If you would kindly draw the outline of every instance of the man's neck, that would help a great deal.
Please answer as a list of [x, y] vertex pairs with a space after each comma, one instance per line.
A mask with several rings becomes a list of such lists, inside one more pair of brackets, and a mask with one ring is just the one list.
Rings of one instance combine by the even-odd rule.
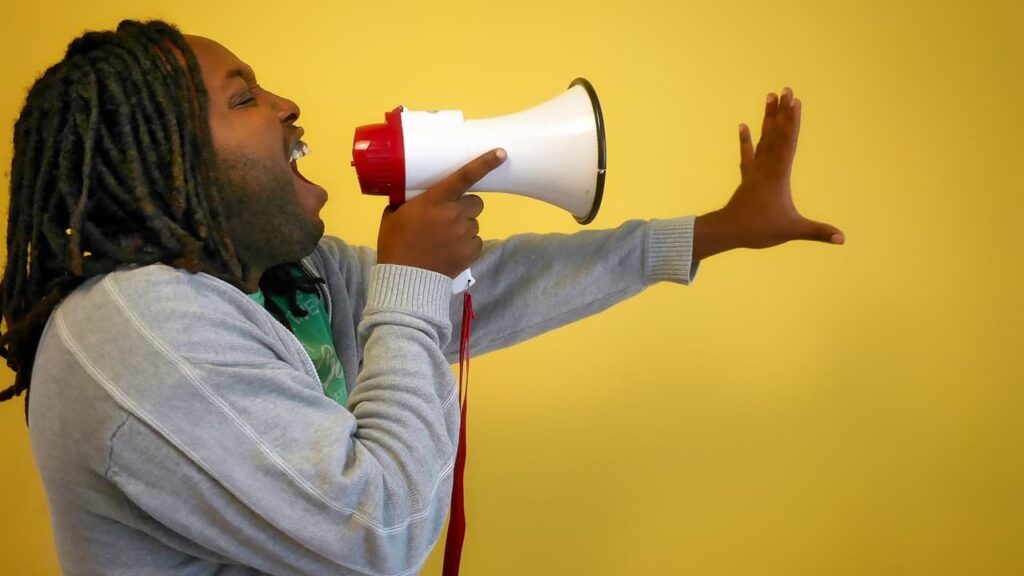
[[[242, 261], [241, 263], [242, 281], [230, 281], [231, 284], [247, 294], [251, 294], [259, 291], [259, 284], [266, 267], [249, 265]], [[220, 268], [205, 258], [203, 258], [203, 262], [202, 271], [218, 276], [213, 271]], [[226, 279], [221, 276], [222, 279]]]

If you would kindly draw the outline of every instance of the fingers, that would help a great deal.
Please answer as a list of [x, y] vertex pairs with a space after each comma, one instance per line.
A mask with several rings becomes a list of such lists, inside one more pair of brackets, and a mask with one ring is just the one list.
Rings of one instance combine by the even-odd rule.
[[458, 201], [460, 211], [463, 216], [469, 219], [475, 219], [481, 214], [484, 208], [484, 201], [477, 195], [470, 194], [462, 196]]
[[776, 130], [778, 133], [778, 140], [783, 143], [795, 148], [796, 141], [799, 129], [800, 109], [800, 101], [796, 99], [791, 88], [786, 87], [780, 100], [779, 109], [776, 115]]
[[496, 149], [483, 154], [468, 163], [425, 192], [424, 195], [432, 200], [442, 202], [458, 200], [467, 191], [490, 172], [502, 164], [507, 156], [503, 149]]
[[778, 109], [778, 100], [776, 94], [769, 93], [766, 100], [765, 110], [762, 123], [761, 134], [757, 147], [758, 152], [764, 147], [770, 138], [775, 124], [775, 119]]
[[794, 149], [799, 138], [802, 110], [802, 103], [800, 99], [794, 98], [792, 109], [792, 131], [791, 136]]
[[783, 90], [782, 95], [780, 99], [778, 109], [784, 112], [787, 111], [790, 107], [793, 101], [793, 93], [790, 87], [785, 87]]
[[791, 88], [785, 87], [782, 92], [781, 97], [777, 97], [774, 93], [770, 93], [767, 97], [761, 135], [757, 147], [757, 154], [764, 148], [773, 148], [781, 144], [781, 150], [791, 155], [795, 150], [800, 127], [802, 104], [800, 100], [796, 98]]
[[744, 124], [739, 124], [740, 150], [740, 164], [741, 174], [745, 176], [752, 165], [754, 160], [754, 151], [749, 128]]
[[471, 238], [479, 236], [480, 227], [477, 219], [483, 211], [484, 206], [484, 202], [479, 196], [470, 194], [471, 195], [465, 195], [457, 201], [459, 206], [460, 218], [465, 221], [465, 235]]

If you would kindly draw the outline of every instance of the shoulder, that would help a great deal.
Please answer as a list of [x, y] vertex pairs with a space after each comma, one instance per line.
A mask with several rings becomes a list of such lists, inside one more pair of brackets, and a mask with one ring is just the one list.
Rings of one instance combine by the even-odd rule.
[[[179, 320], [198, 319], [213, 312], [243, 314], [256, 310], [247, 295], [237, 288], [212, 276], [202, 273], [194, 273], [158, 264], [141, 267], [125, 268], [88, 281], [66, 298], [59, 308], [65, 318], [92, 318], [105, 313], [125, 314], [148, 320]], [[187, 318], [180, 318], [183, 313]]]
[[89, 281], [66, 298], [55, 312], [64, 334], [80, 342], [85, 350], [138, 350], [139, 346], [162, 349], [167, 352], [197, 360], [226, 347], [252, 347], [278, 349], [285, 345], [288, 336], [280, 334], [284, 329], [264, 310], [239, 289], [210, 275], [190, 272], [163, 265], [121, 269]]

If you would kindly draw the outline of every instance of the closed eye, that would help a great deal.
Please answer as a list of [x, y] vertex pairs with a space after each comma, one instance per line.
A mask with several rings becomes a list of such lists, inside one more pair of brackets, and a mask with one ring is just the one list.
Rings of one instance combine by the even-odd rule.
[[256, 102], [256, 98], [253, 93], [261, 89], [258, 85], [253, 85], [248, 91], [237, 96], [237, 97], [232, 105], [233, 108], [245, 106]]

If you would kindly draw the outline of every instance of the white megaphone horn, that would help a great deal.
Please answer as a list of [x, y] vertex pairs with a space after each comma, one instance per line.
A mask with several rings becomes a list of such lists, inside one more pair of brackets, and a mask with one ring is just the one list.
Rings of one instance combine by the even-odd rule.
[[[494, 148], [504, 148], [508, 159], [469, 190], [503, 192], [535, 198], [570, 212], [579, 223], [587, 224], [595, 218], [601, 205], [606, 171], [606, 147], [603, 114], [594, 88], [585, 78], [576, 78], [563, 94], [536, 106], [513, 114], [466, 121], [461, 110], [412, 111], [400, 106], [385, 114], [386, 123], [361, 126], [355, 129], [352, 154], [361, 190], [365, 194], [388, 196], [392, 205], [401, 204], [421, 193], [479, 155]], [[456, 279], [453, 291], [459, 293], [474, 282], [468, 271]]]

